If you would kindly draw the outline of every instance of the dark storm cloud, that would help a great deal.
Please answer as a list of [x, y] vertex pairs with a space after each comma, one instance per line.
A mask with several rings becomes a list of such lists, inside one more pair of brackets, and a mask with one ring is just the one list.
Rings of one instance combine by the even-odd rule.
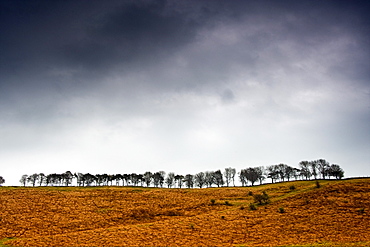
[[197, 23], [193, 20], [188, 18], [182, 13], [166, 9], [166, 1], [147, 1], [143, 2], [135, 1], [111, 1], [107, 3], [100, 1], [12, 1], [2, 2], [1, 43], [2, 55], [1, 64], [2, 72], [16, 72], [29, 66], [33, 69], [43, 70], [45, 65], [54, 66], [61, 66], [93, 70], [126, 69], [120, 65], [130, 66], [133, 70], [132, 62], [138, 66], [143, 65], [149, 60], [153, 63], [165, 56], [174, 52], [180, 47], [195, 39]]
[[85, 76], [102, 76], [111, 71], [128, 71], [146, 67], [167, 59], [196, 41], [202, 31], [214, 29], [221, 24], [232, 25], [239, 23], [260, 29], [248, 36], [249, 30], [243, 30], [246, 36], [235, 47], [224, 45], [219, 52], [205, 53], [195, 59], [196, 67], [212, 67], [217, 66], [214, 61], [218, 62], [220, 68], [228, 69], [230, 63], [248, 62], [252, 67], [260, 51], [270, 47], [280, 40], [292, 40], [302, 48], [302, 52], [309, 52], [322, 42], [329, 42], [344, 31], [352, 35], [363, 35], [363, 43], [369, 39], [366, 30], [369, 18], [365, 16], [367, 5], [355, 5], [361, 3], [354, 1], [350, 4], [345, 1], [327, 1], [322, 3], [309, 1], [261, 1], [257, 2], [247, 1], [188, 1], [184, 2], [168, 1], [112, 1], [106, 2], [92, 1], [2, 1], [1, 42], [2, 55], [1, 62], [1, 74], [10, 76], [28, 71], [27, 76], [35, 76], [37, 80], [44, 80], [37, 74], [44, 73], [51, 68], [72, 71], [76, 77], [80, 71]]
[[369, 3], [365, 1], [226, 1], [134, 1], [40, 1], [0, 0], [0, 150], [3, 163], [14, 162], [13, 151], [24, 159], [46, 155], [48, 162], [66, 156], [75, 158], [75, 163], [92, 164], [107, 157], [117, 157], [111, 162], [113, 167], [124, 160], [137, 164], [142, 163], [170, 164], [174, 162], [196, 164], [211, 162], [244, 163], [266, 159], [266, 154], [278, 163], [284, 155], [308, 156], [332, 152], [334, 158], [336, 151], [346, 157], [346, 144], [351, 143], [351, 153], [347, 157], [356, 157], [370, 145], [366, 133], [370, 133], [367, 122], [370, 118], [369, 105], [370, 38]]
[[[338, 79], [347, 80], [356, 79], [356, 83], [367, 84], [369, 75], [369, 18], [367, 14], [369, 4], [359, 1], [257, 1], [54, 1], [1, 1], [0, 42], [1, 56], [0, 65], [1, 91], [2, 99], [34, 98], [45, 97], [46, 92], [57, 95], [56, 99], [71, 95], [83, 95], [107, 85], [106, 79], [112, 76], [123, 78], [112, 91], [130, 91], [139, 85], [143, 88], [151, 88], [157, 90], [192, 90], [198, 93], [213, 91], [225, 99], [224, 91], [233, 90], [233, 85], [229, 85], [235, 76], [242, 71], [247, 77], [272, 87], [280, 87], [276, 74], [278, 70], [285, 73], [301, 75], [302, 65], [297, 66], [297, 62], [319, 56], [331, 58], [331, 65], [324, 64], [326, 70]], [[334, 62], [335, 57], [329, 57], [342, 51], [340, 61]], [[317, 73], [306, 69], [306, 75]]]
[[189, 20], [180, 13], [175, 12], [165, 13], [165, 2], [161, 1], [157, 2], [148, 2], [147, 4], [133, 3], [118, 6], [109, 13], [104, 14], [95, 18], [90, 26], [88, 26], [85, 35], [80, 40], [66, 45], [66, 54], [67, 61], [78, 66], [86, 67], [86, 69], [102, 69], [107, 70], [110, 68], [121, 70], [131, 70], [138, 66], [147, 66], [147, 63], [155, 63], [160, 60], [173, 53], [178, 49], [194, 40], [196, 32], [195, 32], [197, 24], [193, 20]]

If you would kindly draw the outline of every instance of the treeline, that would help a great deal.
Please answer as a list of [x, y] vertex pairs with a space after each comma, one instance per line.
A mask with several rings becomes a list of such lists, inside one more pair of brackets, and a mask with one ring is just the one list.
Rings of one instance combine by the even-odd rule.
[[258, 181], [260, 185], [267, 179], [271, 179], [272, 183], [284, 181], [297, 180], [324, 179], [331, 178], [340, 179], [344, 177], [344, 171], [338, 164], [331, 164], [323, 159], [311, 161], [303, 161], [299, 163], [299, 168], [295, 168], [285, 164], [281, 164], [268, 166], [250, 167], [236, 172], [236, 168], [225, 168], [223, 172], [221, 170], [201, 172], [194, 174], [179, 175], [172, 172], [168, 173], [161, 171], [153, 173], [148, 171], [143, 174], [98, 174], [94, 175], [89, 173], [84, 174], [80, 173], [73, 173], [69, 171], [61, 174], [52, 174], [46, 175], [42, 173], [37, 173], [30, 175], [23, 175], [19, 182], [24, 186], [69, 186], [75, 184], [79, 186], [144, 186], [148, 187], [152, 186], [156, 187], [181, 188], [192, 188], [196, 187], [200, 188], [207, 187], [235, 186], [235, 180], [238, 179], [243, 186], [253, 185]]

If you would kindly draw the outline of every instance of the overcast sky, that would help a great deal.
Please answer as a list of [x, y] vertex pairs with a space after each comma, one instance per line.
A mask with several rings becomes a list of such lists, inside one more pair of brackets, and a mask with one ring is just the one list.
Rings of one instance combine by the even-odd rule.
[[162, 171], [187, 174], [233, 167], [237, 169], [283, 163], [296, 167], [300, 161], [323, 158], [342, 167], [346, 176], [370, 176], [370, 10], [368, 1], [227, 1], [185, 1], [181, 0], [157, 1], [75, 1], [36, 1], [0, 0], [0, 175], [6, 179], [5, 185], [20, 185], [19, 180], [23, 174], [77, 172], [88, 173], [138, 173]]

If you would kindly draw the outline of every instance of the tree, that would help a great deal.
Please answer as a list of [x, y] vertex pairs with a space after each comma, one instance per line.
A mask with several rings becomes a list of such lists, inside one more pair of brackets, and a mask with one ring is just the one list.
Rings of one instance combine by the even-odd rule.
[[183, 179], [185, 183], [185, 185], [189, 188], [193, 188], [194, 184], [194, 176], [190, 174], [186, 174], [188, 175], [185, 175], [184, 179]]
[[108, 186], [110, 182], [110, 186], [112, 186], [114, 178], [114, 175], [108, 174], [106, 180], [106, 185]]
[[251, 182], [252, 186], [253, 186], [256, 181], [258, 181], [259, 177], [259, 175], [258, 171], [254, 168], [247, 168], [246, 171], [246, 179]]
[[248, 180], [247, 179], [247, 174], [246, 176], [247, 171], [246, 169], [242, 169], [239, 174], [239, 179], [242, 184], [243, 187], [247, 185]]
[[228, 187], [229, 187], [230, 182], [233, 180], [233, 176], [235, 176], [235, 169], [230, 167], [229, 168], [225, 168], [224, 175], [227, 188]]
[[182, 188], [182, 184], [183, 186], [184, 180], [183, 182], [184, 176], [182, 175], [176, 175], [175, 178], [176, 183], [177, 181], [177, 186], [178, 188]]
[[52, 185], [54, 184], [52, 184], [53, 180], [52, 182], [53, 178], [52, 180], [52, 174], [48, 174], [46, 177], [45, 185], [47, 186]]
[[214, 172], [206, 171], [205, 174], [205, 183], [207, 187], [212, 187], [212, 186], [214, 183]]
[[315, 181], [317, 178], [317, 165], [316, 161], [310, 161], [309, 164], [311, 171], [312, 176], [314, 176]]
[[164, 182], [166, 173], [165, 171], [159, 171], [159, 173], [161, 176], [160, 183], [160, 187], [163, 187]]
[[173, 172], [169, 172], [171, 173], [168, 173], [167, 178], [166, 176], [165, 183], [166, 183], [168, 188], [172, 188], [174, 186], [175, 182], [175, 174]]
[[36, 182], [38, 178], [38, 174], [36, 173], [31, 175], [27, 178], [27, 181], [32, 184], [33, 187], [35, 187]]
[[154, 173], [152, 177], [153, 177], [153, 184], [155, 187], [159, 187], [160, 185], [162, 188], [164, 181], [164, 172], [157, 172], [155, 173]]
[[295, 180], [298, 180], [301, 175], [301, 170], [297, 168], [293, 168], [293, 176]]
[[73, 175], [70, 171], [68, 171], [62, 174], [62, 178], [66, 186], [68, 186], [72, 183]]
[[214, 183], [219, 187], [224, 185], [223, 175], [222, 174], [220, 170], [216, 170], [218, 171], [215, 171], [213, 175], [214, 177]]
[[59, 185], [61, 184], [63, 180], [63, 176], [62, 174], [58, 174], [54, 173], [55, 174], [50, 174], [46, 176], [46, 185], [50, 185], [49, 184], [53, 186], [55, 185]]
[[332, 164], [329, 169], [329, 174], [330, 176], [334, 176], [336, 179], [340, 179], [344, 177], [344, 172], [342, 168], [340, 168], [340, 166], [336, 164]]
[[328, 170], [330, 166], [329, 162], [328, 162], [324, 159], [320, 159], [316, 161], [317, 166], [318, 170], [321, 175], [322, 178], [325, 179], [327, 174], [328, 174]]
[[84, 182], [86, 186], [91, 186], [91, 185], [94, 181], [96, 184], [97, 179], [96, 176], [93, 175], [89, 173], [83, 175]]
[[264, 177], [265, 169], [263, 166], [260, 166], [258, 167], [253, 168], [255, 169], [258, 175], [258, 179], [260, 184], [262, 184], [263, 180], [265, 180], [265, 175]]
[[42, 173], [38, 174], [39, 187], [40, 185], [41, 187], [43, 183], [44, 183], [46, 179], [46, 177], [44, 173]]
[[194, 178], [195, 184], [197, 187], [202, 188], [203, 186], [204, 184], [205, 186], [206, 180], [205, 174], [204, 172], [200, 172], [196, 174], [195, 174]]
[[139, 182], [139, 177], [136, 173], [132, 173], [130, 176], [130, 180], [131, 180], [134, 186], [137, 186]]
[[143, 174], [137, 174], [136, 176], [138, 181], [139, 181], [141, 185], [142, 187], [144, 182], [143, 179]]
[[26, 175], [23, 175], [19, 181], [24, 187], [26, 186], [28, 175], [24, 174]]
[[231, 177], [233, 184], [234, 188], [235, 186], [235, 180], [236, 170], [237, 169], [233, 168], [231, 170]]
[[293, 167], [286, 165], [285, 166], [285, 172], [284, 170], [285, 174], [285, 178], [286, 177], [289, 182], [290, 180], [290, 178], [294, 177], [294, 172], [295, 172]]
[[151, 183], [153, 174], [150, 172], [148, 171], [144, 173], [143, 176], [144, 183], [145, 183], [147, 187], [149, 187]]
[[[77, 174], [75, 173], [74, 175], [77, 180], [77, 185], [80, 186], [84, 186], [85, 180], [84, 182], [84, 177], [82, 173], [77, 173]], [[49, 184], [49, 174], [47, 177], [47, 184]]]
[[5, 183], [5, 179], [1, 176], [0, 177], [0, 186]]
[[267, 169], [267, 177], [271, 179], [272, 181], [273, 184], [275, 179], [276, 180], [277, 180], [279, 175], [278, 172], [277, 166], [275, 165], [270, 165], [272, 166], [268, 166]]
[[105, 175], [107, 174], [97, 174], [95, 175], [96, 179], [96, 183], [99, 187], [100, 186], [106, 181], [106, 177]]
[[299, 164], [300, 168], [300, 172], [302, 176], [304, 176], [307, 181], [311, 176], [310, 166], [310, 162], [306, 161], [301, 161]]
[[127, 187], [130, 183], [131, 177], [129, 174], [123, 174], [122, 177], [123, 175], [123, 180], [126, 184]]
[[279, 176], [281, 181], [284, 181], [286, 177], [286, 173], [287, 165], [282, 163], [281, 163], [277, 165], [276, 168], [278, 176]]
[[122, 183], [124, 183], [123, 176], [120, 174], [116, 174], [114, 178], [115, 178], [116, 184], [116, 186], [119, 186], [119, 182], [122, 181]]

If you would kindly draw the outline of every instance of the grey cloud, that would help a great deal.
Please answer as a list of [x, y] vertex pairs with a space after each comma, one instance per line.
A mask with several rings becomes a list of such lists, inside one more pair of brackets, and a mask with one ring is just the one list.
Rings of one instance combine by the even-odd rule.
[[232, 102], [235, 98], [235, 96], [232, 90], [228, 89], [226, 89], [222, 92], [221, 97], [223, 102], [227, 103]]
[[[296, 163], [301, 156], [313, 159], [324, 157], [334, 162], [344, 161], [346, 156], [356, 158], [359, 163], [365, 164], [356, 154], [368, 147], [368, 136], [369, 102], [369, 4], [358, 1], [195, 1], [1, 1], [0, 36], [0, 131], [2, 151], [8, 162], [16, 162], [13, 157], [14, 152], [26, 161], [37, 148], [37, 157], [45, 155], [58, 164], [57, 158], [71, 155], [73, 168], [80, 162], [97, 167], [96, 159], [102, 161], [107, 157], [114, 157], [110, 165], [116, 169], [123, 163], [152, 167], [165, 164], [164, 170], [186, 163], [199, 167], [208, 162], [222, 167], [224, 163], [246, 166], [256, 162], [280, 162], [284, 156]], [[345, 148], [349, 142], [353, 148]], [[121, 149], [130, 150], [123, 154]]]
[[89, 69], [102, 68], [107, 69], [112, 68], [125, 71], [135, 69], [135, 66], [145, 66], [147, 62], [154, 63], [159, 60], [165, 59], [165, 55], [173, 53], [178, 48], [194, 39], [194, 24], [177, 13], [163, 14], [164, 6], [156, 3], [140, 6], [133, 4], [121, 6], [107, 14], [96, 18], [96, 26], [89, 27], [83, 40], [71, 44], [66, 46], [66, 53], [67, 59], [78, 66], [81, 65]]

